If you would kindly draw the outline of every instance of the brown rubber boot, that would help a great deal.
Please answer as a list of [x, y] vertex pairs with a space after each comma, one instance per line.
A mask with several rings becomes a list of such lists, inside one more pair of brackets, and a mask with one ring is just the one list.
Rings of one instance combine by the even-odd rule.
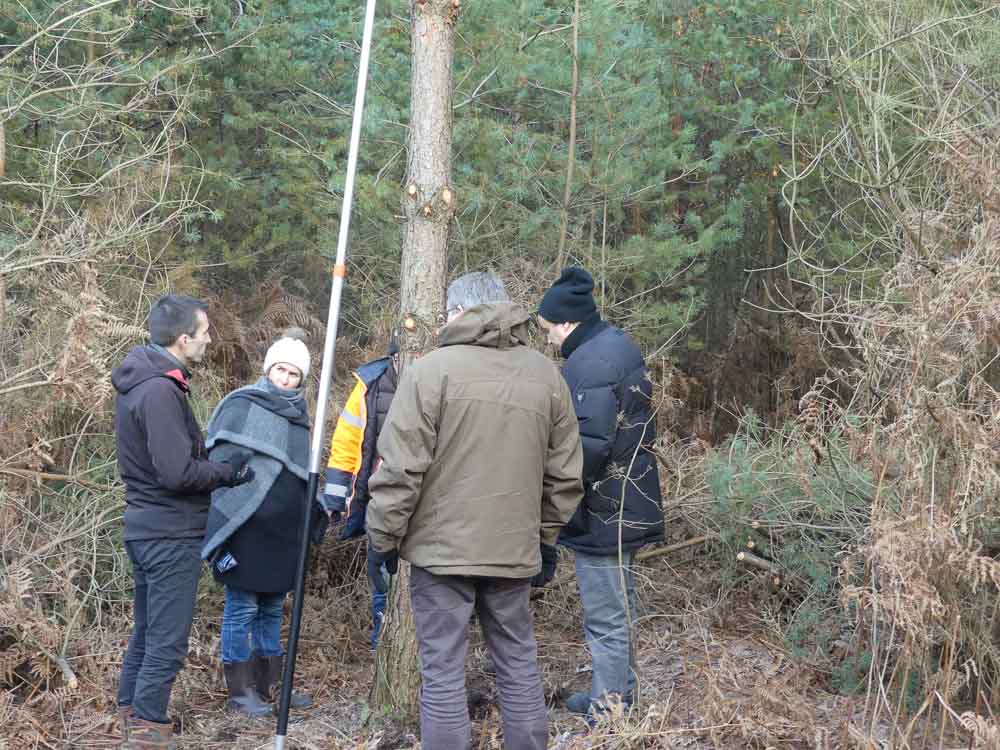
[[[257, 691], [265, 700], [277, 703], [280, 697], [280, 690], [284, 664], [284, 656], [261, 657], [255, 655], [253, 661], [256, 680]], [[308, 696], [292, 692], [290, 707], [296, 709], [310, 708], [314, 703]]]
[[173, 724], [163, 724], [152, 722], [133, 716], [129, 722], [129, 738], [125, 746], [129, 750], [177, 750], [177, 745], [172, 740]]
[[227, 703], [227, 709], [253, 717], [269, 716], [272, 712], [271, 706], [261, 699], [253, 685], [254, 673], [251, 660], [244, 662], [224, 663], [224, 673], [229, 695]]

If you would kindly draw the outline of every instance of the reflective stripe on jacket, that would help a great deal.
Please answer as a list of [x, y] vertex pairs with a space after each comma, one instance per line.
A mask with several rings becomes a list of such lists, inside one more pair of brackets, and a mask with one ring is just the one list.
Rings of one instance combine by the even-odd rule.
[[367, 421], [366, 398], [367, 385], [359, 378], [338, 418], [336, 427], [332, 438], [324, 491], [324, 500], [327, 510], [346, 511], [348, 499], [353, 493], [354, 482], [361, 465], [365, 426]]

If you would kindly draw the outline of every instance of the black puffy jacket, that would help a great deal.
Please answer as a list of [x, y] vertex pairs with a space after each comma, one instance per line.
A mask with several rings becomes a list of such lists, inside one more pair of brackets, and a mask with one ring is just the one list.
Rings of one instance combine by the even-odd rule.
[[592, 555], [611, 555], [617, 553], [620, 541], [623, 550], [634, 550], [646, 544], [663, 541], [664, 523], [656, 457], [648, 450], [656, 438], [655, 417], [651, 402], [651, 385], [640, 349], [625, 332], [604, 322], [596, 315], [580, 324], [566, 340], [561, 349], [565, 360], [563, 373], [572, 394], [583, 444], [585, 496], [572, 519], [562, 530], [559, 542], [572, 549]]

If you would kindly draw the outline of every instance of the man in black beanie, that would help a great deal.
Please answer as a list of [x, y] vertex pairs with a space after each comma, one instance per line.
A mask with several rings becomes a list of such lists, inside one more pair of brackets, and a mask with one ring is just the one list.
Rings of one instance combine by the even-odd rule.
[[[651, 385], [640, 349], [626, 333], [602, 320], [593, 298], [594, 278], [583, 268], [569, 266], [543, 297], [538, 312], [540, 325], [565, 359], [563, 373], [571, 392], [583, 443], [585, 496], [572, 519], [562, 530], [558, 543], [573, 550], [584, 616], [584, 630], [593, 665], [591, 690], [570, 695], [565, 705], [572, 711], [589, 715], [604, 709], [615, 699], [631, 705], [636, 683], [628, 622], [635, 619], [633, 558], [639, 547], [664, 540], [664, 523], [656, 458], [650, 449], [656, 437], [655, 416], [651, 403]], [[556, 550], [543, 549], [543, 557], [554, 569]]]

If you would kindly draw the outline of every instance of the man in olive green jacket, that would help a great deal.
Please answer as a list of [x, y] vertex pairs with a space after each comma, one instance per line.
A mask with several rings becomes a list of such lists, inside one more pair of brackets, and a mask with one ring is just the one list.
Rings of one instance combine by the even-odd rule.
[[529, 599], [531, 581], [542, 585], [554, 574], [554, 560], [543, 568], [539, 544], [554, 545], [561, 527], [572, 517], [583, 495], [581, 443], [570, 392], [553, 362], [528, 346], [529, 313], [510, 302], [500, 279], [484, 272], [459, 277], [448, 289], [448, 324], [441, 330], [440, 348], [413, 363], [404, 371], [377, 445], [382, 462], [369, 483], [371, 498], [366, 517], [369, 537], [369, 570], [375, 586], [384, 585], [379, 572], [383, 562], [391, 572], [399, 555], [412, 564], [411, 595], [421, 666], [421, 742], [426, 750], [465, 750], [471, 741], [464, 675], [469, 621], [475, 609], [496, 668], [506, 747], [530, 750], [546, 748], [548, 736], [547, 710], [539, 674]]

